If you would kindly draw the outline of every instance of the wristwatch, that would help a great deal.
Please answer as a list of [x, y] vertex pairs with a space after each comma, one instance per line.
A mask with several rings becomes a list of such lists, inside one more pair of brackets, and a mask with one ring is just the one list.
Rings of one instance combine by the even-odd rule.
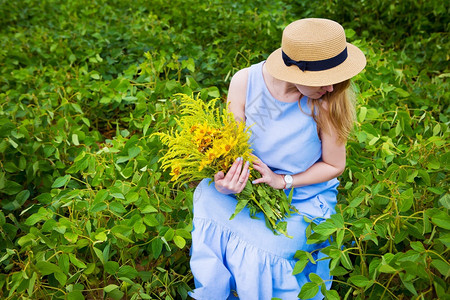
[[293, 181], [293, 177], [291, 175], [287, 174], [284, 177], [285, 185], [284, 189], [285, 187], [285, 189], [290, 188], [292, 187]]

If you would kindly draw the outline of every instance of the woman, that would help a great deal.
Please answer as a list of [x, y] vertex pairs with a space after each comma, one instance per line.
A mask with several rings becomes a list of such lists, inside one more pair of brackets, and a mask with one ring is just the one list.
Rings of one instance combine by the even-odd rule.
[[[294, 255], [297, 250], [311, 251], [318, 259], [324, 255], [317, 251], [325, 245], [307, 245], [305, 230], [309, 223], [304, 221], [304, 216], [319, 223], [335, 212], [338, 177], [345, 168], [345, 142], [353, 126], [354, 108], [349, 97], [350, 78], [362, 71], [366, 62], [364, 55], [357, 47], [346, 42], [344, 29], [336, 22], [325, 19], [302, 19], [289, 24], [283, 31], [282, 46], [271, 54], [267, 60], [237, 72], [231, 80], [228, 96], [229, 108], [237, 118], [251, 127], [252, 134], [251, 141], [256, 159], [253, 166], [262, 176], [252, 184], [267, 184], [276, 189], [294, 190], [292, 203], [300, 213], [289, 217], [287, 231], [293, 238], [273, 234], [265, 225], [264, 218], [251, 219], [247, 210], [242, 211], [233, 220], [229, 220], [236, 204], [234, 194], [242, 191], [249, 176], [249, 163], [238, 158], [226, 174], [220, 172], [214, 176], [214, 185], [203, 179], [194, 193], [194, 228], [192, 232], [191, 267], [197, 287], [190, 295], [196, 299], [270, 299], [274, 297], [282, 299], [296, 299], [303, 285], [310, 280], [308, 276], [311, 272], [320, 275], [330, 289], [331, 279], [328, 260], [322, 260], [307, 266], [301, 274], [293, 275], [292, 271], [296, 262]], [[314, 299], [324, 298], [319, 291]]]

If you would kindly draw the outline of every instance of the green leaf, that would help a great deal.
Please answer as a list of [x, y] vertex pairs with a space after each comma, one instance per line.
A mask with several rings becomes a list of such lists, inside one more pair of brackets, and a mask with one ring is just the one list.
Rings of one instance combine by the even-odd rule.
[[420, 253], [422, 253], [426, 251], [426, 250], [423, 245], [420, 241], [414, 241], [416, 242], [411, 242], [410, 244], [411, 248]]
[[139, 200], [139, 194], [135, 192], [130, 192], [128, 193], [127, 193], [125, 197], [126, 199], [126, 204], [133, 203]]
[[175, 231], [171, 228], [169, 228], [164, 235], [165, 240], [167, 241], [171, 241], [173, 238], [175, 234]]
[[343, 266], [347, 269], [349, 270], [353, 269], [353, 267], [349, 256], [347, 252], [341, 252], [340, 258]]
[[114, 261], [107, 261], [104, 266], [106, 272], [112, 275], [115, 275], [119, 269], [120, 267], [118, 263]]
[[363, 107], [365, 106], [361, 107], [358, 115], [358, 121], [362, 123], [365, 119], [367, 114], [367, 107]]
[[95, 247], [93, 247], [94, 252], [99, 259], [103, 265], [105, 264], [102, 251], [99, 249]]
[[27, 292], [29, 296], [32, 296], [34, 291], [34, 288], [37, 277], [37, 273], [35, 272], [33, 272], [33, 273], [28, 284]]
[[192, 237], [190, 232], [184, 229], [176, 229], [176, 235], [178, 235], [186, 239], [191, 239]]
[[350, 282], [359, 287], [364, 288], [370, 285], [372, 285], [372, 282], [364, 276], [362, 275], [353, 275], [355, 276], [351, 276], [349, 279]]
[[435, 187], [431, 186], [433, 187], [427, 187], [428, 190], [438, 195], [440, 195], [444, 193], [444, 189], [441, 187]]
[[161, 239], [157, 238], [158, 239], [153, 240], [151, 244], [152, 246], [152, 252], [153, 256], [155, 259], [158, 258], [161, 253], [163, 245], [163, 243]]
[[229, 220], [232, 220], [238, 213], [242, 211], [247, 204], [249, 200], [241, 199], [239, 197], [239, 193], [238, 196], [238, 202], [235, 208], [235, 210], [233, 214], [231, 215]]
[[127, 211], [123, 205], [119, 202], [118, 201], [114, 201], [109, 204], [109, 206], [110, 210], [119, 214], [122, 214], [127, 212]]
[[46, 275], [52, 274], [56, 272], [58, 272], [62, 273], [62, 270], [56, 265], [55, 264], [44, 261], [40, 261], [36, 263], [36, 267], [38, 271], [39, 270], [41, 274], [45, 276]]
[[142, 214], [153, 213], [158, 211], [155, 207], [149, 204], [145, 206], [141, 211]]
[[183, 249], [185, 247], [186, 243], [185, 239], [183, 237], [176, 235], [175, 235], [173, 239], [174, 243], [181, 249]]
[[95, 235], [95, 239], [101, 241], [101, 242], [106, 241], [108, 237], [107, 238], [107, 234], [103, 231], [101, 232], [100, 232], [96, 234]]
[[433, 259], [431, 263], [431, 265], [437, 269], [445, 278], [446, 280], [450, 275], [450, 264], [439, 259]]
[[129, 149], [128, 150], [128, 157], [131, 159], [137, 156], [141, 151], [142, 150], [138, 147], [133, 147]]
[[441, 128], [440, 124], [436, 124], [433, 128], [433, 136], [437, 136], [441, 130]]
[[299, 294], [298, 297], [302, 299], [308, 299], [313, 298], [319, 291], [319, 287], [314, 283], [312, 282], [308, 282], [303, 285]]
[[345, 231], [344, 229], [338, 229], [336, 235], [336, 242], [339, 247], [342, 246], [343, 240], [344, 239]]
[[114, 290], [119, 288], [120, 287], [114, 284], [109, 284], [108, 286], [104, 287], [105, 288], [103, 290], [107, 293], [109, 293]]
[[403, 192], [400, 196], [401, 201], [400, 202], [399, 209], [401, 212], [405, 212], [409, 210], [413, 204], [414, 195], [413, 194], [413, 189], [411, 188]]
[[72, 143], [77, 146], [79, 146], [80, 143], [79, 142], [78, 135], [74, 133], [73, 135], [72, 133]]
[[340, 300], [340, 297], [337, 291], [335, 290], [326, 290], [325, 292], [325, 296], [327, 300]]
[[60, 267], [64, 274], [69, 274], [70, 266], [69, 261], [69, 257], [67, 254], [63, 253], [63, 255], [62, 253], [58, 259], [58, 266]]
[[16, 196], [14, 201], [8, 203], [3, 205], [3, 208], [7, 210], [16, 210], [22, 207], [26, 201], [29, 197], [30, 196], [30, 192], [27, 190], [21, 190]]
[[55, 273], [54, 274], [55, 278], [57, 279], [61, 286], [65, 286], [66, 282], [67, 282], [67, 278], [66, 274], [58, 272], [57, 272]]
[[76, 290], [74, 291], [72, 291], [67, 294], [67, 299], [70, 300], [85, 300], [84, 296], [83, 295], [80, 291]]
[[129, 243], [133, 244], [135, 242], [123, 234], [119, 232], [115, 232], [114, 235], [120, 239]]
[[337, 230], [336, 226], [331, 222], [327, 220], [328, 221], [323, 222], [314, 228], [314, 232], [319, 234], [323, 236], [329, 236]]
[[391, 266], [386, 264], [382, 264], [379, 268], [379, 272], [386, 273], [394, 273], [398, 271]]
[[108, 297], [112, 298], [114, 300], [122, 300], [125, 294], [125, 293], [118, 289], [116, 289], [112, 290], [109, 294], [108, 292]]
[[443, 211], [438, 211], [438, 212], [433, 214], [431, 218], [432, 222], [437, 226], [443, 228], [447, 230], [450, 230], [450, 221], [449, 223], [450, 218], [448, 214]]
[[95, 212], [99, 212], [104, 210], [107, 209], [107, 204], [103, 202], [99, 203], [94, 204], [90, 210], [90, 212], [95, 213]]
[[401, 88], [395, 88], [395, 92], [397, 92], [398, 93], [400, 97], [405, 98], [410, 96], [410, 94], [406, 91]]
[[160, 224], [159, 222], [154, 215], [145, 215], [143, 219], [145, 224], [148, 226], [153, 227], [154, 227]]
[[77, 242], [78, 238], [78, 234], [71, 232], [66, 232], [65, 231], [64, 236], [68, 242], [69, 241], [71, 243], [75, 244]]
[[48, 218], [47, 216], [37, 213], [34, 214], [30, 216], [25, 220], [24, 224], [28, 226], [32, 226], [39, 222], [43, 220], [47, 220]]
[[337, 228], [344, 228], [344, 219], [342, 215], [340, 214], [332, 214], [330, 218], [332, 222], [333, 223], [334, 223]]
[[66, 176], [59, 177], [55, 180], [51, 187], [54, 188], [59, 188], [66, 185], [69, 181], [71, 179], [71, 175], [64, 175]]
[[143, 222], [143, 220], [142, 218], [140, 219], [135, 223], [133, 227], [134, 231], [138, 234], [142, 234], [145, 233], [146, 229], [147, 229]]
[[338, 266], [334, 268], [330, 273], [331, 275], [336, 276], [341, 276], [345, 275], [349, 273], [349, 271], [344, 268], [340, 266]]
[[307, 259], [303, 259], [298, 261], [297, 261], [294, 267], [293, 272], [292, 274], [295, 275], [300, 274], [304, 269], [308, 263], [310, 261]]
[[170, 80], [166, 82], [166, 89], [169, 91], [171, 91], [175, 89], [179, 83], [178, 83], [174, 80]]
[[439, 199], [439, 203], [444, 207], [447, 209], [450, 209], [450, 194], [446, 193], [448, 194], [446, 194]]
[[71, 263], [74, 265], [79, 268], [87, 268], [86, 264], [81, 261], [78, 259], [77, 259], [75, 255], [71, 253], [69, 253], [69, 258]]
[[34, 198], [38, 201], [43, 204], [50, 204], [52, 200], [52, 197], [50, 193], [43, 193]]
[[399, 274], [403, 285], [414, 295], [416, 296], [418, 295], [413, 283], [410, 281], [406, 279], [407, 275], [403, 273], [401, 273]]
[[322, 284], [323, 283], [323, 279], [318, 275], [314, 273], [310, 273], [309, 276], [310, 281], [316, 283], [318, 286]]
[[99, 190], [96, 195], [93, 202], [95, 204], [100, 203], [104, 201], [105, 201], [108, 196], [108, 191], [103, 189], [101, 190]]
[[422, 169], [418, 170], [418, 176], [422, 178], [428, 186], [431, 185], [431, 180], [429, 175], [428, 172]]
[[128, 265], [124, 265], [119, 268], [117, 275], [119, 277], [124, 277], [126, 278], [133, 279], [138, 276], [138, 272], [132, 267]]
[[220, 93], [218, 88], [216, 87], [210, 87], [206, 90], [208, 90], [208, 95], [213, 98], [218, 98], [220, 97]]

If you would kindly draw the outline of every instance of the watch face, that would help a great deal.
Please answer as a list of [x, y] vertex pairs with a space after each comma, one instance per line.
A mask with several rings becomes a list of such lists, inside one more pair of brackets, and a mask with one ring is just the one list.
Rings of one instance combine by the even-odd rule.
[[291, 175], [285, 175], [284, 178], [286, 184], [285, 188], [290, 188], [292, 185], [293, 179]]

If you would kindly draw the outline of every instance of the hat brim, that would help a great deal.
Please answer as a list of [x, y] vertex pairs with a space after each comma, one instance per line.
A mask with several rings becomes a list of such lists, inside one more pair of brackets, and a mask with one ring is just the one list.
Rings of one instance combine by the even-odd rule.
[[303, 71], [294, 65], [290, 66], [286, 66], [282, 58], [282, 49], [280, 48], [271, 53], [267, 59], [266, 62], [267, 71], [276, 78], [284, 81], [307, 86], [325, 86], [335, 84], [351, 78], [363, 70], [366, 64], [366, 59], [364, 53], [357, 47], [347, 42], [347, 47], [348, 57], [343, 63], [333, 68], [321, 71]]

